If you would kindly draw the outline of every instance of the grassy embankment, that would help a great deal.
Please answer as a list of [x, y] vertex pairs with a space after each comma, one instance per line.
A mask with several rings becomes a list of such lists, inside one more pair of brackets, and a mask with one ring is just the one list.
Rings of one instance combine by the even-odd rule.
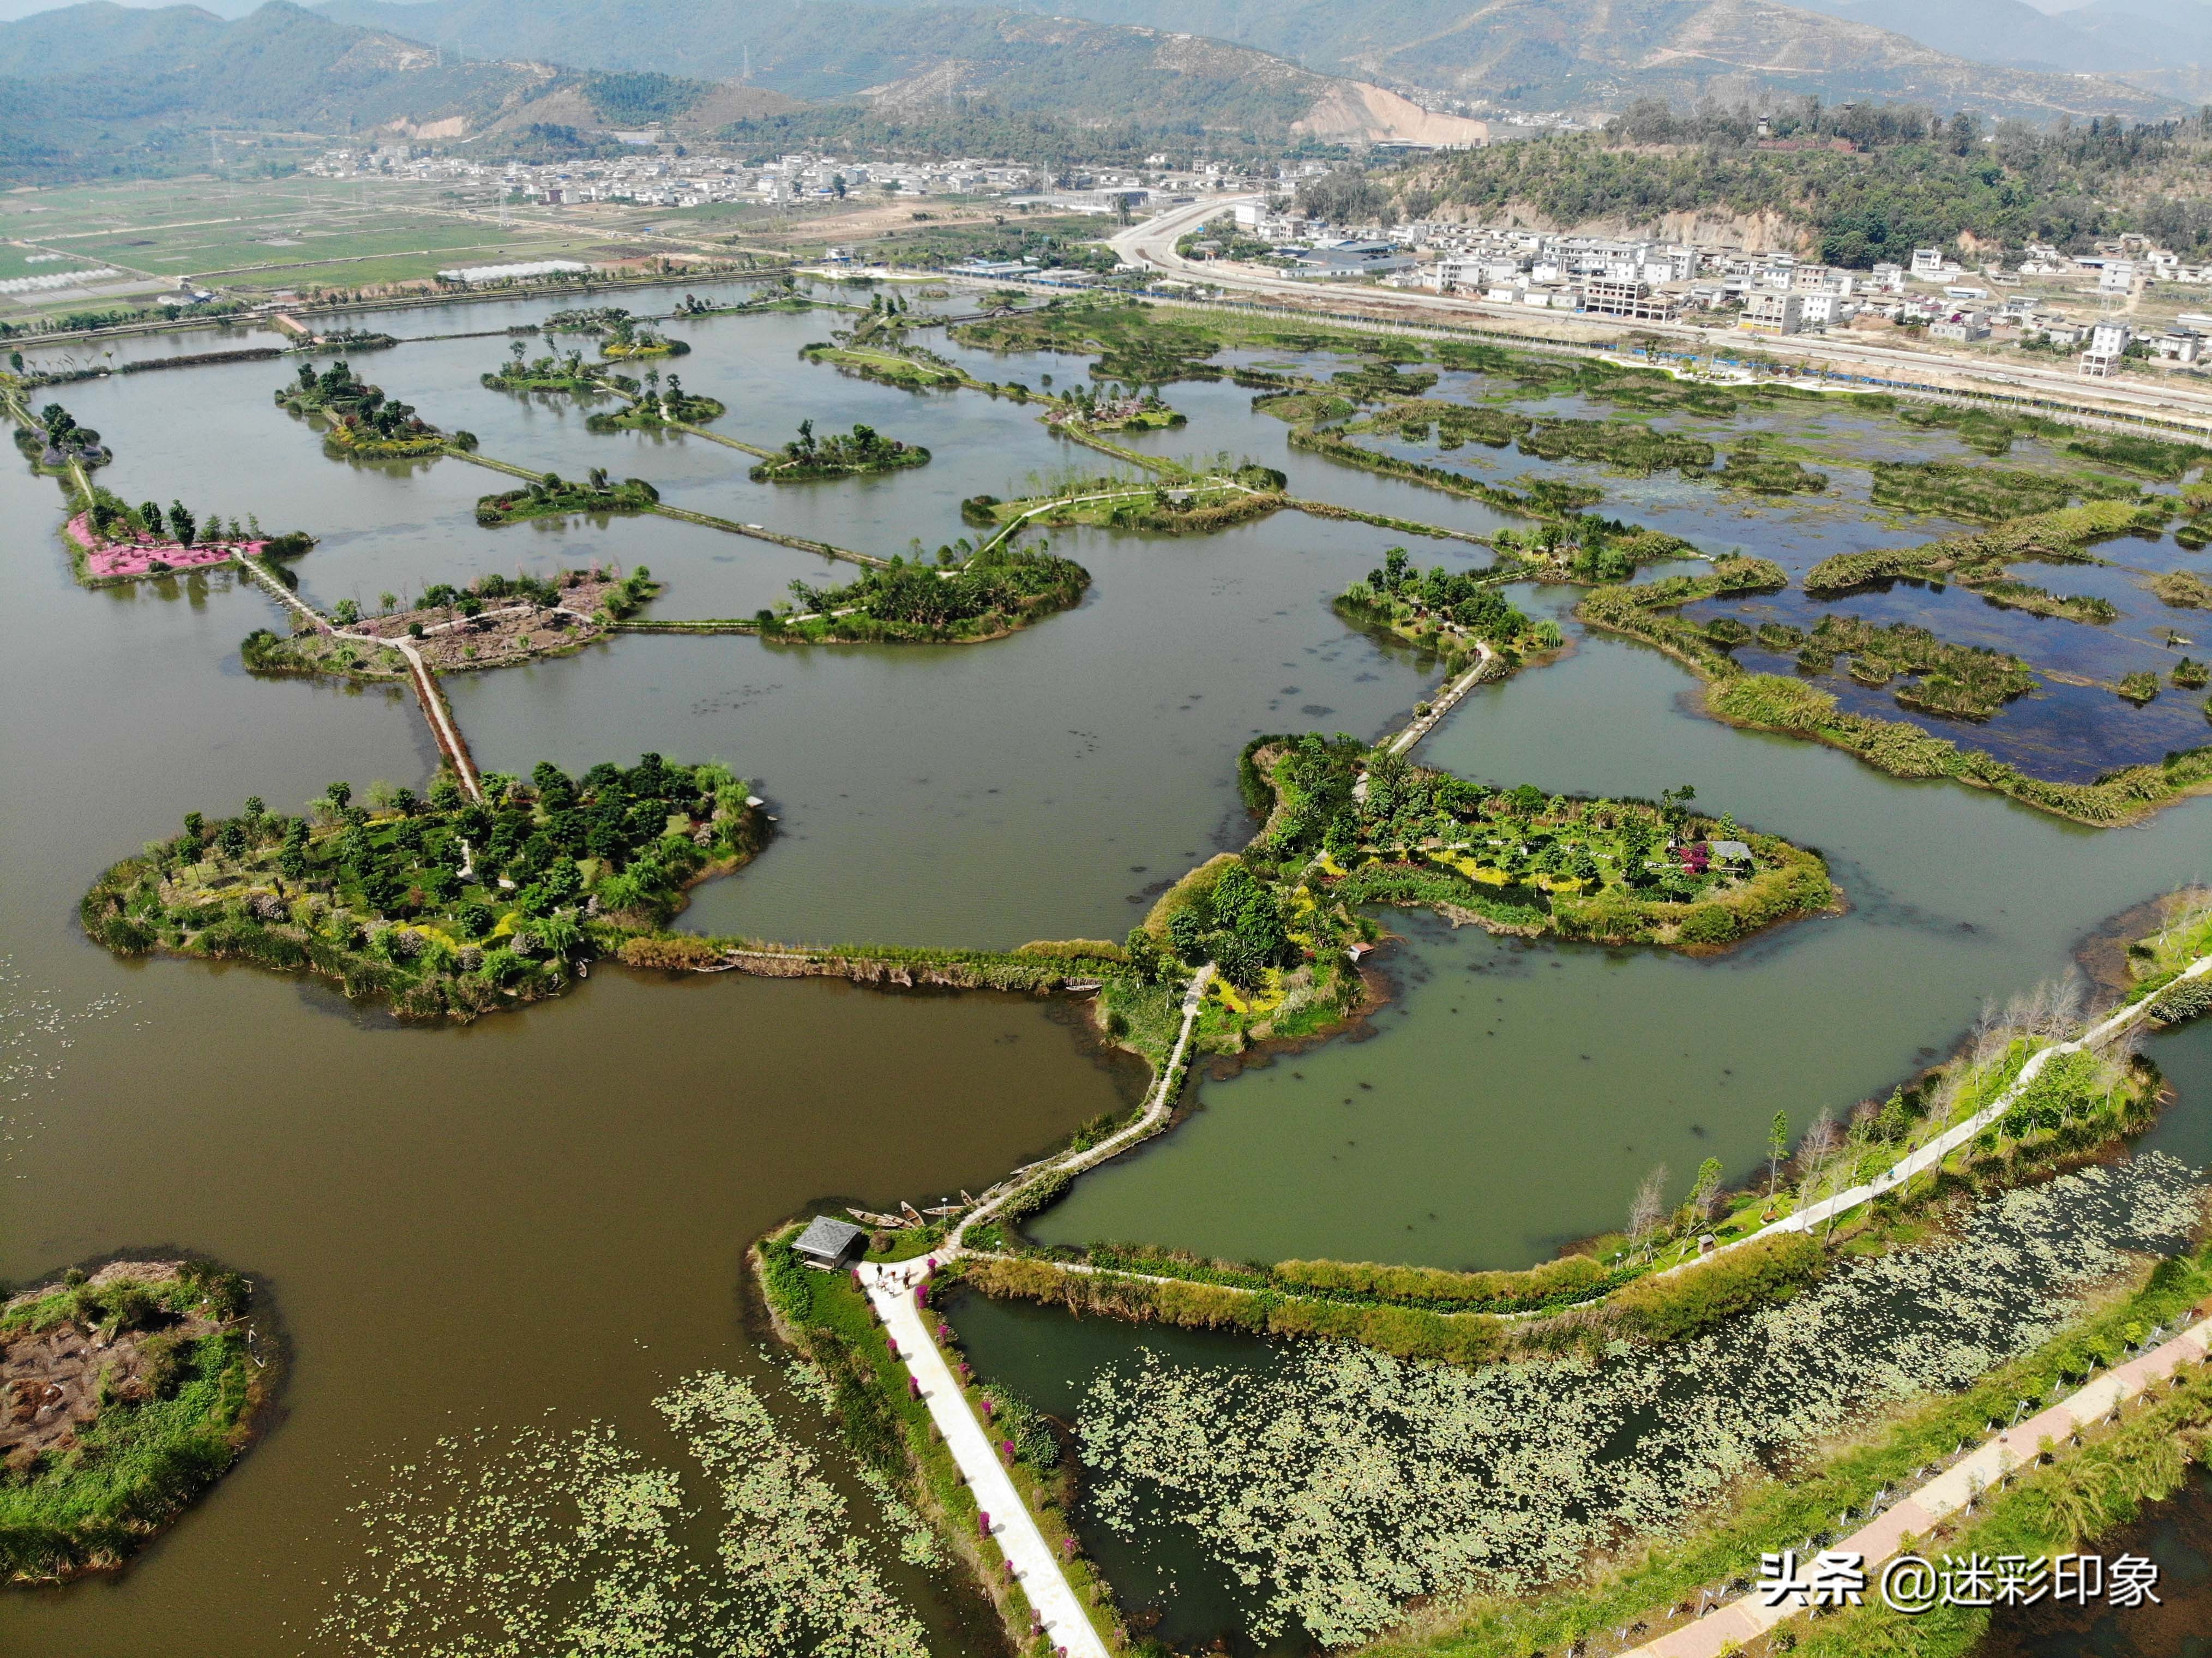
[[49, 1581], [117, 1566], [221, 1477], [245, 1448], [270, 1388], [271, 1335], [254, 1331], [246, 1280], [204, 1263], [116, 1263], [88, 1279], [82, 1272], [16, 1296], [0, 1310], [0, 1345], [21, 1388], [58, 1406], [33, 1415], [25, 1409], [0, 1430], [8, 1455], [0, 1479], [0, 1572], [13, 1582]]

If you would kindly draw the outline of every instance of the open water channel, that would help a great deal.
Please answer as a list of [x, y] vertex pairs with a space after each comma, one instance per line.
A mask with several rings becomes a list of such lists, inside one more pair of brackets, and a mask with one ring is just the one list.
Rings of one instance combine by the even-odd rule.
[[[0, 731], [0, 933], [7, 956], [0, 1272], [15, 1283], [125, 1248], [204, 1251], [258, 1276], [288, 1331], [290, 1379], [267, 1439], [186, 1519], [118, 1576], [0, 1599], [0, 1648], [120, 1658], [148, 1650], [248, 1658], [330, 1649], [313, 1632], [362, 1544], [348, 1506], [407, 1479], [443, 1435], [607, 1421], [641, 1446], [667, 1446], [652, 1397], [702, 1367], [733, 1370], [782, 1400], [741, 1309], [740, 1254], [764, 1228], [829, 1197], [878, 1206], [981, 1186], [1134, 1090], [1040, 1005], [724, 978], [669, 983], [605, 968], [566, 997], [462, 1029], [409, 1029], [315, 987], [243, 969], [117, 962], [78, 934], [72, 907], [99, 870], [195, 809], [294, 808], [337, 777], [422, 785], [436, 758], [410, 699], [245, 674], [236, 645], [276, 607], [223, 574], [88, 593], [70, 580], [52, 483], [0, 465], [11, 589], [0, 628], [15, 703]], [[1722, 728], [1687, 707], [1688, 676], [1639, 647], [1583, 637], [1565, 660], [1471, 698], [1419, 756], [1474, 778], [1617, 795], [1693, 781], [1701, 805], [1826, 850], [1850, 906], [1717, 960], [1511, 944], [1414, 920], [1387, 963], [1398, 991], [1364, 1041], [1334, 1044], [1199, 1088], [1196, 1114], [1167, 1139], [1085, 1181], [1036, 1229], [1048, 1238], [1136, 1237], [1234, 1256], [1309, 1254], [1508, 1266], [1614, 1221], [1651, 1163], [1751, 1169], [1771, 1114], [1847, 1107], [1950, 1048], [1979, 1005], [2053, 974], [2100, 920], [2212, 870], [2212, 801], [2100, 835], [1951, 786], [1896, 782], [1837, 752]], [[534, 666], [447, 681], [455, 712], [485, 768], [719, 756], [757, 781], [781, 833], [752, 868], [701, 891], [684, 924], [775, 938], [1007, 945], [1036, 937], [1120, 937], [1163, 883], [1249, 832], [1233, 786], [1237, 750], [1261, 731], [1388, 731], [1432, 681], [1420, 660], [1346, 628], [1328, 603], [1400, 536], [1287, 514], [1207, 538], [1076, 532], [1058, 540], [1095, 578], [1080, 608], [1004, 641], [951, 649], [793, 648], [736, 637], [627, 637]], [[594, 558], [647, 564], [668, 586], [654, 616], [744, 616], [826, 569], [811, 556], [660, 519], [479, 529], [471, 510], [496, 477], [469, 465], [347, 465], [270, 400], [290, 360], [93, 380], [52, 392], [116, 450], [108, 487], [323, 537], [296, 569], [315, 603]], [[861, 421], [934, 451], [929, 467], [884, 479], [772, 489], [745, 480], [750, 457], [698, 440], [589, 435], [575, 407], [482, 389], [505, 339], [437, 340], [362, 357], [362, 373], [495, 456], [576, 477], [596, 465], [653, 479], [670, 502], [878, 552], [953, 540], [961, 497], [1104, 459], [1055, 440], [1025, 408], [971, 393], [912, 396], [796, 360], [831, 324], [819, 313], [676, 324], [694, 352], [664, 367], [731, 407], [714, 429], [763, 444]], [[1170, 388], [1191, 427], [1150, 441], [1182, 452], [1231, 449], [1285, 469], [1298, 494], [1479, 531], [1498, 522], [1485, 507], [1290, 452], [1283, 428], [1228, 384]], [[1705, 486], [1671, 492], [1666, 528], [1789, 562], [1945, 529], [1725, 503]], [[993, 1649], [971, 1599], [870, 1533], [887, 1575], [948, 1653]], [[2212, 1057], [2201, 1032], [2158, 1046], [2185, 1094], [2160, 1137], [2202, 1162]], [[402, 336], [497, 329], [554, 308], [546, 302], [407, 311], [375, 320]], [[989, 357], [945, 347], [990, 380], [1080, 379], [1081, 359]], [[1137, 1338], [1094, 1324], [1066, 1349], [1069, 1384]], [[118, 347], [117, 358], [239, 343], [213, 333]], [[2130, 750], [2125, 726], [2076, 723], [2069, 741]], [[1949, 436], [1883, 429], [1915, 454], [1963, 452]], [[1480, 560], [1474, 547], [1417, 544], [1421, 563]], [[818, 1438], [819, 1414], [785, 1401], [791, 1433]], [[1521, 592], [1517, 602], [1564, 612], [1571, 593]]]

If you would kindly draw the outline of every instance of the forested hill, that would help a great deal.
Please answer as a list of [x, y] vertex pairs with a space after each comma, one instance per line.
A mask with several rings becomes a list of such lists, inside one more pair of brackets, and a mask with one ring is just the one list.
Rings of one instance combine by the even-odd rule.
[[1656, 103], [1635, 106], [1605, 133], [1560, 136], [1412, 164], [1395, 175], [1397, 208], [1412, 216], [1445, 212], [1498, 223], [1514, 216], [1556, 228], [1601, 225], [1661, 228], [1668, 216], [1776, 215], [1802, 230], [1808, 246], [1829, 263], [1863, 269], [1877, 261], [1908, 262], [1914, 246], [1950, 246], [1964, 236], [2016, 248], [2035, 240], [2081, 249], [2092, 238], [2136, 228], [2203, 258], [2212, 249], [2212, 144], [2203, 119], [2149, 126], [2100, 121], [2053, 133], [2008, 123], [1988, 142], [1971, 117], [1946, 122], [1911, 108], [1800, 108], [1770, 122], [1779, 141], [1856, 143], [1858, 150], [1765, 149], [1750, 112], [1680, 116]]

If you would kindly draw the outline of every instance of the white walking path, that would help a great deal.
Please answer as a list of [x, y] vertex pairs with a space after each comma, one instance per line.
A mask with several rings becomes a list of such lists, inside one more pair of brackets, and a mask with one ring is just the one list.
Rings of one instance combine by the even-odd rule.
[[[1925, 1540], [1941, 1521], [1968, 1509], [2014, 1472], [2033, 1462], [2045, 1440], [2060, 1445], [2082, 1429], [2118, 1414], [2123, 1406], [2176, 1374], [2184, 1364], [2203, 1365], [2212, 1348], [2212, 1318], [2196, 1323], [2155, 1349], [2115, 1368], [2054, 1406], [1998, 1434], [1832, 1547], [1863, 1557], [1872, 1600], [1881, 1564], [1903, 1551], [1905, 1538]], [[1759, 1637], [1804, 1609], [1787, 1597], [1778, 1606], [1764, 1605], [1764, 1596], [1753, 1592], [1625, 1654], [1620, 1658], [1713, 1658]]]
[[1109, 1658], [1108, 1648], [1092, 1625], [969, 1403], [925, 1323], [914, 1291], [928, 1276], [926, 1262], [866, 1265], [860, 1269], [863, 1284], [885, 1327], [975, 1498], [989, 1530], [1055, 1648], [1073, 1658]]
[[[1706, 1254], [1704, 1259], [1781, 1232], [1807, 1231], [1907, 1182], [1913, 1176], [1940, 1165], [1952, 1153], [2002, 1118], [2022, 1096], [2049, 1063], [2058, 1056], [2102, 1046], [2144, 1017], [2158, 998], [2154, 994], [2118, 1011], [2075, 1040], [2043, 1048], [2029, 1057], [2014, 1082], [1989, 1104], [1866, 1182], [1832, 1195]], [[2196, 979], [2212, 972], [2212, 954], [2192, 963], [2174, 981]]]
[[[1054, 1646], [1070, 1658], [1108, 1658], [1108, 1651], [1022, 1497], [937, 1345], [915, 1292], [929, 1277], [933, 1262], [864, 1263], [858, 1275], [981, 1510]], [[1051, 1163], [1018, 1169], [983, 1198], [939, 1250], [937, 1260], [972, 1254], [960, 1241], [969, 1224], [995, 1212], [1018, 1191], [1047, 1169], [1073, 1173], [1101, 1162], [1153, 1132], [1170, 1112], [1197, 1020], [1215, 969], [1209, 963], [1199, 969], [1186, 993], [1179, 1035], [1143, 1111], [1133, 1123], [1108, 1139]]]

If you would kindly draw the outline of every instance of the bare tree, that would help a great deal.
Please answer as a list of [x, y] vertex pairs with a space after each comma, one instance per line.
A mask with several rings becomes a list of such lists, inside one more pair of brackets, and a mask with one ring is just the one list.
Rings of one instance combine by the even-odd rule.
[[1656, 1166], [1638, 1189], [1632, 1203], [1629, 1218], [1629, 1230], [1632, 1243], [1642, 1244], [1649, 1260], [1651, 1239], [1665, 1212], [1664, 1193], [1668, 1177], [1665, 1163]]
[[1796, 1157], [1800, 1178], [1799, 1208], [1801, 1212], [1816, 1200], [1836, 1157], [1839, 1136], [1832, 1113], [1824, 1107], [1801, 1141]]

